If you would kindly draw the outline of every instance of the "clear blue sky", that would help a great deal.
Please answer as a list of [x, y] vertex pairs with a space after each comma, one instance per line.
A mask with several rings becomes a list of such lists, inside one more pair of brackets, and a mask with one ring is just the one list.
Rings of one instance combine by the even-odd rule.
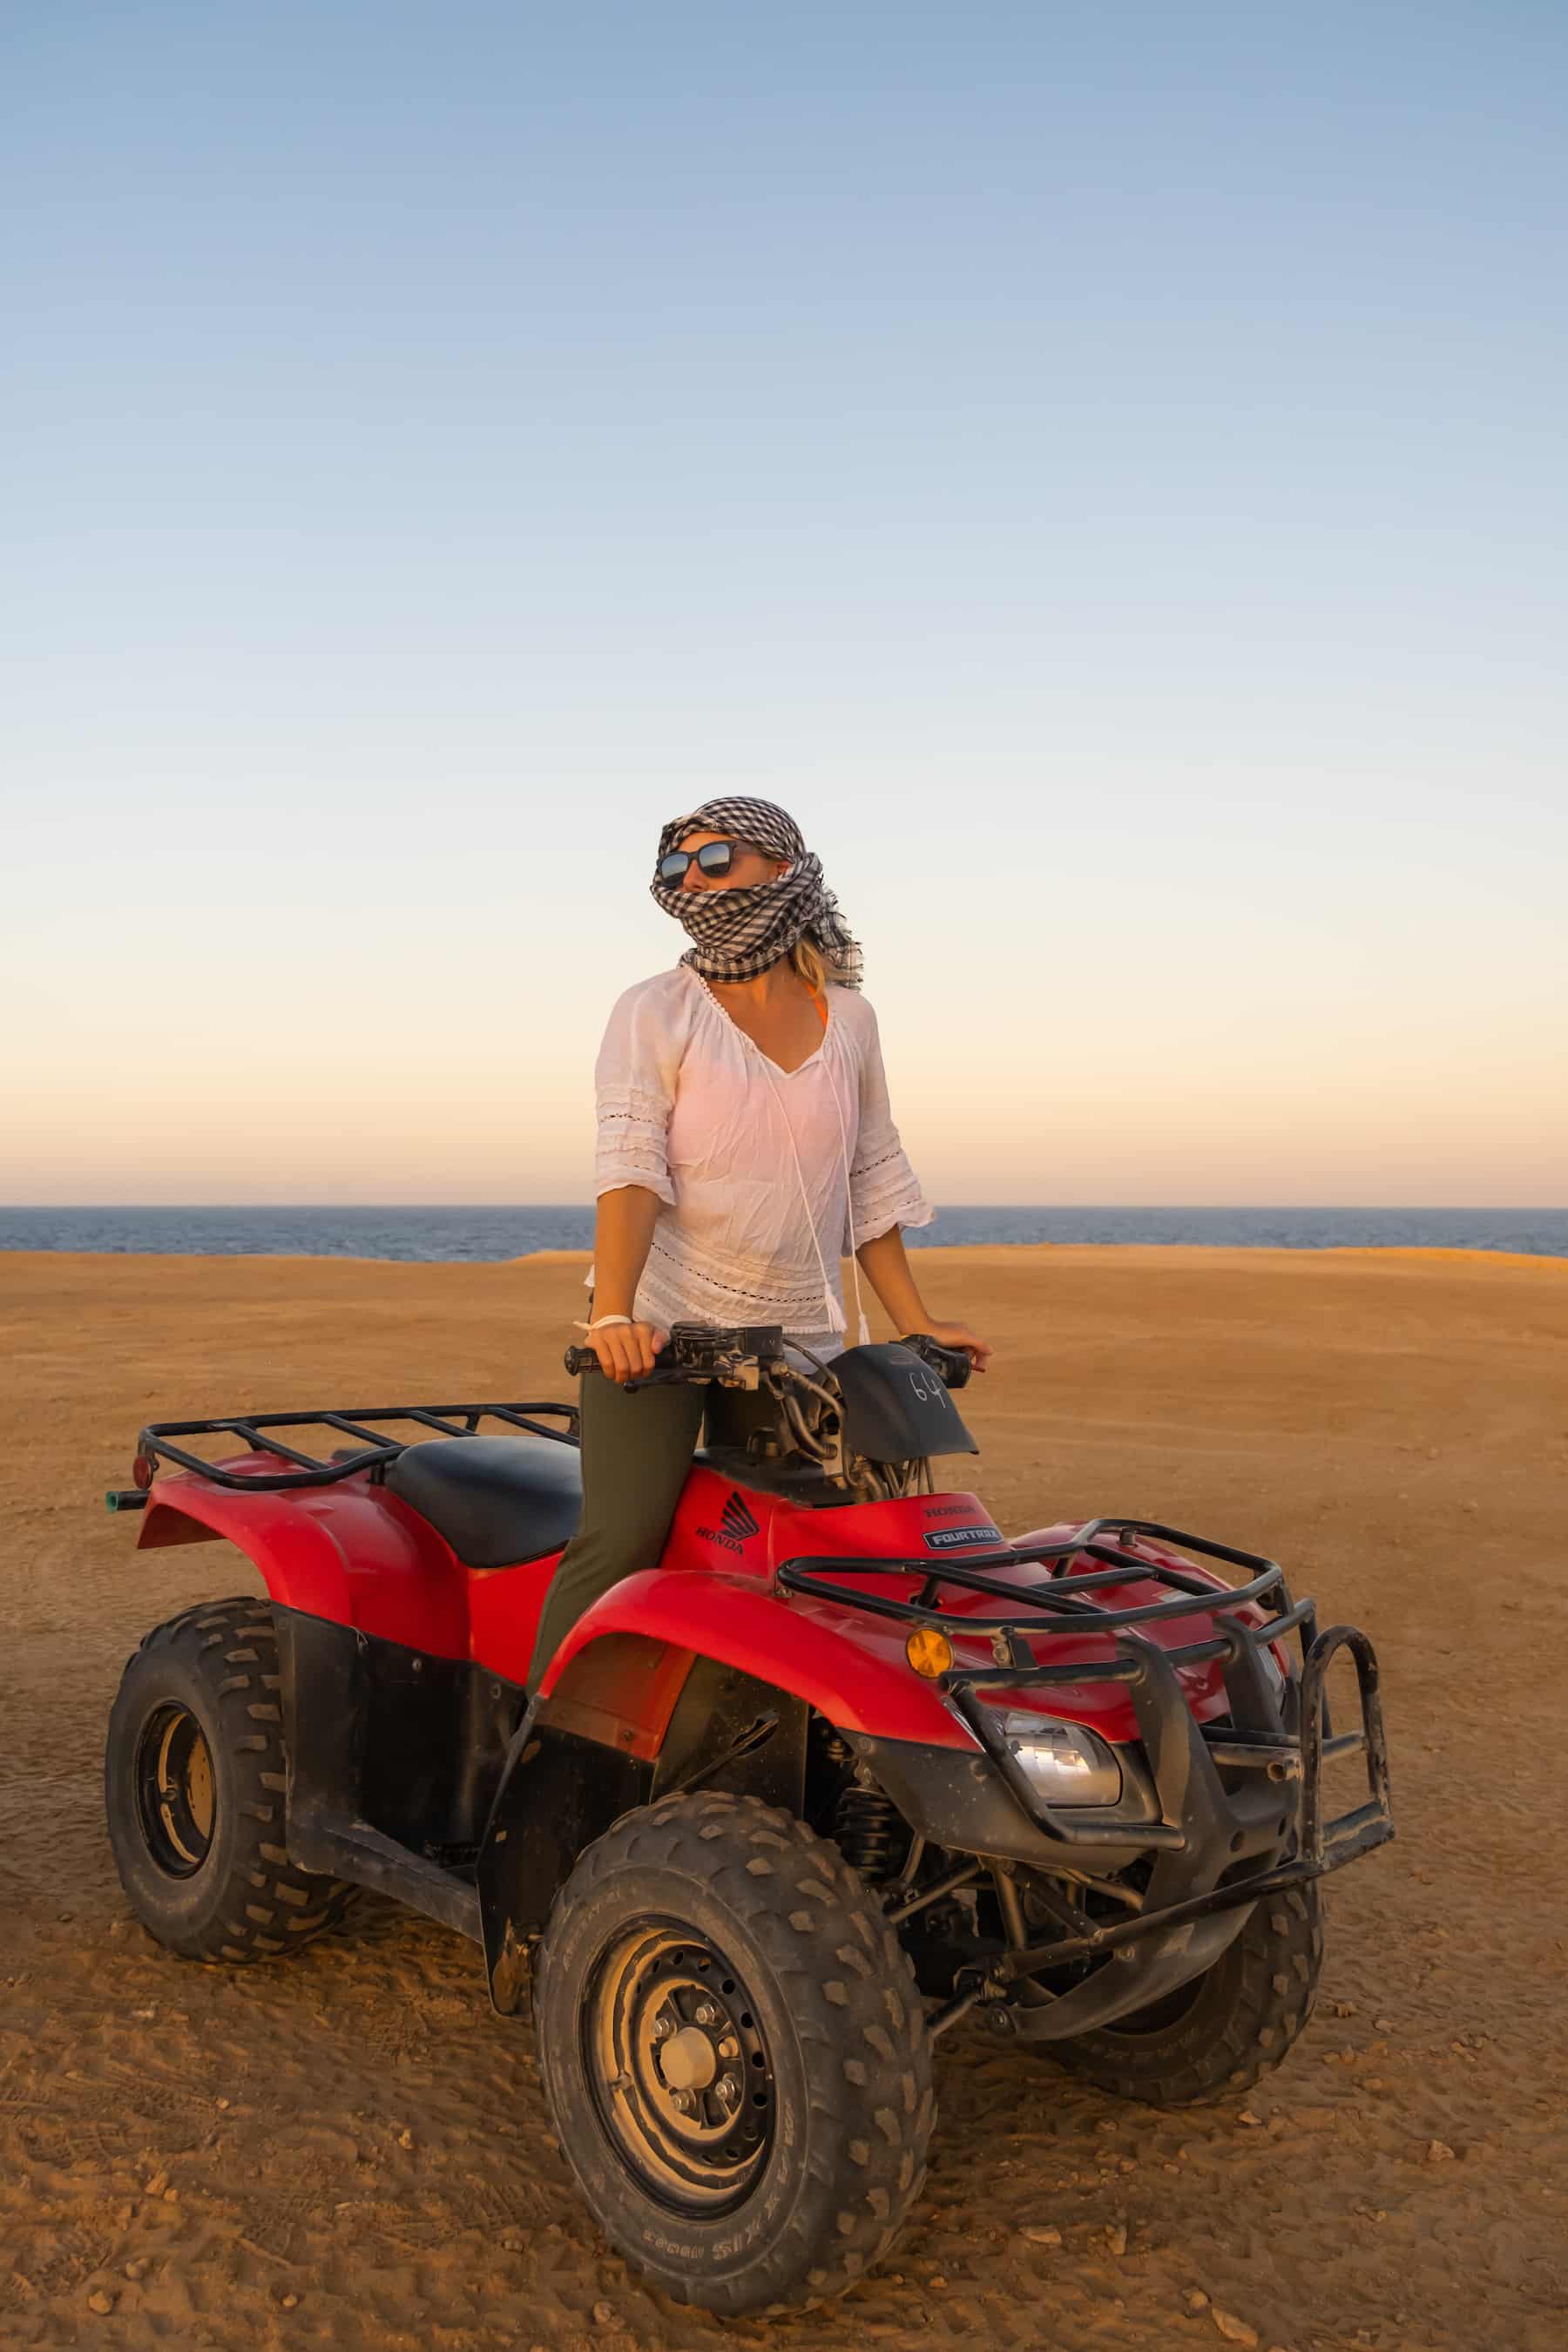
[[587, 1071], [610, 998], [683, 946], [645, 895], [658, 824], [716, 789], [763, 792], [797, 811], [864, 940], [904, 1134], [938, 1196], [973, 1200], [1562, 1202], [1568, 1194], [1568, 727], [1564, 717], [1568, 14], [1559, 5], [57, 5], [0, 15], [0, 253], [8, 353], [0, 398], [5, 564], [0, 633], [0, 823], [5, 849], [0, 1199], [566, 1199], [586, 1195]]

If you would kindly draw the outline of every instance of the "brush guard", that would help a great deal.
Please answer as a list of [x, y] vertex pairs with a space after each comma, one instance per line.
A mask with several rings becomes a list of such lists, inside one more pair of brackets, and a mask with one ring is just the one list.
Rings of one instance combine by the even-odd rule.
[[[1096, 1922], [1070, 1901], [1058, 1906], [1063, 1934], [1034, 1946], [1020, 1938], [933, 2020], [938, 2031], [979, 2001], [1004, 2002], [1019, 1981], [1043, 1969], [1121, 1952], [1145, 1939], [1249, 1906], [1269, 1894], [1321, 1877], [1384, 1843], [1394, 1834], [1377, 1659], [1366, 1633], [1348, 1624], [1319, 1630], [1311, 1599], [1292, 1600], [1279, 1564], [1152, 1521], [1098, 1519], [1061, 1543], [1010, 1547], [994, 1563], [1040, 1562], [1051, 1572], [1026, 1588], [985, 1573], [992, 1562], [946, 1563], [934, 1571], [929, 1559], [796, 1559], [776, 1571], [783, 1590], [959, 1636], [990, 1635], [994, 1666], [954, 1665], [936, 1681], [1031, 1827], [1070, 1871], [1075, 1848], [1150, 1853], [1163, 1879], [1191, 1871], [1203, 1891], [1110, 1922]], [[1114, 1681], [1129, 1685], [1161, 1818], [1136, 1822], [1048, 1806], [1032, 1788], [981, 1692]], [[1292, 1851], [1255, 1871], [1230, 1867], [1233, 1839], [1256, 1833], [1258, 1805], [1247, 1795], [1253, 1774], [1268, 1788], [1300, 1784]], [[1174, 1668], [1223, 1660], [1231, 1722], [1213, 1728], [1195, 1723]], [[1131, 1548], [1145, 1537], [1251, 1571], [1244, 1584], [1218, 1590], [1200, 1573], [1144, 1558]], [[1347, 1811], [1328, 1815], [1321, 1789], [1324, 1764], [1359, 1754], [1365, 1759], [1366, 1799]], [[1325, 1692], [1328, 1668], [1346, 1650], [1357, 1677], [1360, 1727], [1335, 1733]], [[1041, 1661], [1031, 1648], [1092, 1631], [1114, 1635], [1116, 1654], [1101, 1663]], [[1300, 1676], [1286, 1685], [1287, 1713], [1272, 1696], [1261, 1653], [1293, 1634], [1300, 1644]], [[1171, 1650], [1142, 1637], [1141, 1627], [1205, 1613], [1216, 1627], [1213, 1635]], [[1104, 1609], [1088, 1596], [1138, 1580], [1167, 1586], [1173, 1597], [1123, 1610]], [[1041, 2011], [1007, 2009], [1005, 2030], [1054, 2039], [1067, 2021], [1060, 2000]], [[1006, 1615], [972, 1616], [935, 1605], [944, 1584], [1006, 1602]], [[838, 1580], [846, 1575], [922, 1580], [910, 1601]], [[1084, 1557], [1100, 1564], [1099, 1572], [1066, 1578], [1067, 1563]], [[1221, 1781], [1221, 1771], [1247, 1775], [1233, 1795]], [[1257, 1623], [1238, 1613], [1250, 1605], [1269, 1612]], [[1020, 1604], [1046, 1615], [1017, 1616]]]

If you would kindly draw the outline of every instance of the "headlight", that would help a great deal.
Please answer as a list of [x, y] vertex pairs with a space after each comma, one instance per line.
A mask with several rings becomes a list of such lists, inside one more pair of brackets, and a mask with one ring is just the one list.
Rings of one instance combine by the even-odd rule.
[[1122, 1794], [1122, 1773], [1113, 1748], [1083, 1726], [1054, 1721], [1031, 1713], [1010, 1711], [1002, 1717], [1001, 1732], [1037, 1795], [1049, 1806], [1115, 1805]]

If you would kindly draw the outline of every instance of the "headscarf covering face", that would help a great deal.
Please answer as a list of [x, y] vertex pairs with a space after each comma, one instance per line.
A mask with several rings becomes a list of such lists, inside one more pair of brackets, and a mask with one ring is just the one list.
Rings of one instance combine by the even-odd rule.
[[[834, 981], [855, 989], [861, 985], [861, 950], [842, 920], [834, 894], [826, 888], [819, 858], [806, 848], [798, 825], [781, 807], [758, 798], [718, 797], [665, 825], [660, 835], [651, 893], [663, 909], [679, 921], [695, 943], [680, 960], [705, 979], [722, 982], [748, 979], [766, 970], [804, 937], [821, 950]], [[768, 882], [715, 889], [689, 889], [659, 880], [657, 865], [693, 830], [730, 835], [788, 864], [788, 871]]]

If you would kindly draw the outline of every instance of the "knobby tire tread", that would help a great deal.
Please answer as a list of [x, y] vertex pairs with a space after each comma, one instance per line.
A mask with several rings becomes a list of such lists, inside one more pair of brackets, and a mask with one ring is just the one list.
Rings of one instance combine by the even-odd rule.
[[[556, 1899], [542, 1957], [539, 2010], [552, 2007], [551, 1937], [555, 1923], [630, 1867], [665, 1870], [699, 1884], [743, 1923], [781, 1990], [805, 2064], [812, 2117], [801, 2138], [809, 2152], [806, 2168], [820, 2188], [813, 2232], [810, 2199], [796, 2198], [783, 2237], [753, 2258], [747, 2275], [728, 2280], [657, 2274], [670, 2297], [725, 2315], [808, 2308], [842, 2292], [884, 2256], [921, 2190], [935, 2110], [931, 2044], [911, 1964], [878, 1904], [837, 1849], [793, 1815], [750, 1797], [709, 1791], [669, 1798], [623, 1818], [584, 1852]], [[615, 2215], [600, 2212], [601, 2222], [627, 2259], [647, 2268], [647, 2254]], [[557, 2131], [570, 2155], [571, 2118], [557, 2114]]]
[[[170, 1935], [144, 1918], [150, 1931], [184, 1957], [233, 1966], [288, 1957], [342, 1919], [358, 1890], [349, 1884], [301, 1870], [289, 1859], [286, 1840], [287, 1753], [283, 1730], [277, 1633], [268, 1602], [247, 1595], [195, 1605], [148, 1632], [128, 1661], [121, 1690], [171, 1652], [195, 1676], [212, 1710], [213, 1727], [225, 1748], [234, 1785], [231, 1862], [215, 1917], [204, 1926]], [[118, 1792], [108, 1791], [112, 1821]]]
[[1098, 2031], [1054, 2046], [1053, 2055], [1115, 2095], [1162, 2107], [1202, 2104], [1245, 2093], [1281, 2063], [1310, 2019], [1323, 1953], [1321, 1906], [1315, 1885], [1288, 1887], [1260, 1901], [1202, 1983], [1194, 2017], [1147, 2036], [1118, 2035], [1113, 2028]]

